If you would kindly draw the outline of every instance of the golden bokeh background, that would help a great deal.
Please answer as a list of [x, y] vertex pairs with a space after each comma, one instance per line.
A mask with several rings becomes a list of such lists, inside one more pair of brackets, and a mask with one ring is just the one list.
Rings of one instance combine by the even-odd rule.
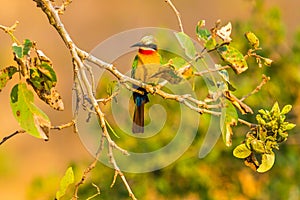
[[[77, 46], [89, 52], [102, 41], [114, 34], [130, 29], [142, 27], [163, 27], [178, 30], [178, 25], [175, 14], [163, 0], [133, 0], [129, 1], [119, 0], [74, 0], [62, 17], [65, 26]], [[48, 142], [41, 141], [26, 134], [19, 135], [4, 143], [0, 148], [0, 194], [0, 199], [11, 200], [20, 200], [25, 199], [27, 187], [34, 177], [47, 175], [53, 172], [62, 174], [70, 162], [74, 162], [92, 158], [81, 143], [77, 135], [70, 128], [62, 131], [53, 131]], [[18, 19], [19, 23], [15, 34], [20, 40], [28, 38], [37, 42], [38, 47], [44, 51], [52, 60], [58, 77], [58, 88], [64, 100], [66, 111], [60, 112], [53, 111], [40, 101], [37, 101], [39, 106], [48, 114], [54, 125], [58, 125], [68, 122], [72, 119], [72, 66], [70, 56], [62, 41], [54, 28], [49, 25], [45, 15], [32, 0], [0, 0], [0, 24], [10, 26]], [[251, 12], [254, 1], [248, 0], [232, 0], [228, 1], [218, 0], [203, 1], [199, 0], [174, 0], [173, 2], [180, 11], [186, 33], [194, 37], [195, 26], [200, 19], [205, 19], [208, 27], [212, 26], [217, 19], [221, 19], [223, 22], [247, 19], [251, 18]], [[299, 0], [265, 0], [266, 7], [276, 6], [281, 9], [283, 21], [286, 27], [287, 44], [291, 42], [294, 31], [299, 28], [300, 14], [299, 10], [300, 4]], [[9, 90], [15, 83], [11, 82], [0, 94], [0, 138], [4, 137], [18, 129], [18, 125], [14, 119], [9, 106]], [[0, 36], [0, 67], [14, 65], [11, 49], [11, 41], [8, 35], [1, 31]]]

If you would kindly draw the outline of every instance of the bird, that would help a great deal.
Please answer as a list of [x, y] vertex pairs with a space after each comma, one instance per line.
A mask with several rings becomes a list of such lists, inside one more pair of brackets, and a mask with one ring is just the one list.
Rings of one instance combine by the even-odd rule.
[[[130, 47], [138, 47], [138, 52], [133, 61], [131, 73], [131, 77], [137, 80], [139, 80], [148, 84], [154, 84], [157, 82], [157, 78], [151, 76], [160, 68], [161, 62], [161, 57], [159, 53], [158, 54], [157, 44], [156, 40], [153, 35], [146, 35], [137, 43], [136, 43]], [[148, 93], [144, 88], [133, 85], [133, 87], [136, 91], [133, 92], [133, 98], [135, 106], [133, 116], [132, 133], [144, 133], [144, 110], [145, 104], [149, 102]]]

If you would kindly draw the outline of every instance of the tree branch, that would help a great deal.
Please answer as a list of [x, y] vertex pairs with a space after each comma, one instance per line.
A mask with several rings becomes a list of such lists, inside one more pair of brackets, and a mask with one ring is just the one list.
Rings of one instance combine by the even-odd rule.
[[[120, 82], [120, 83], [124, 85], [124, 83], [130, 83], [139, 87], [146, 89], [146, 91], [154, 95], [158, 95], [165, 99], [175, 100], [176, 101], [183, 104], [189, 108], [201, 114], [204, 113], [219, 115], [216, 112], [206, 109], [209, 106], [204, 102], [194, 98], [189, 94], [181, 95], [172, 94], [165, 92], [157, 87], [149, 84], [145, 84], [144, 82], [134, 79], [122, 74], [121, 72], [117, 70], [117, 68], [110, 64], [106, 63], [99, 59], [79, 49], [76, 50], [80, 52], [78, 53], [83, 56], [87, 61], [91, 62], [97, 66], [101, 68], [103, 68], [108, 71], [117, 78]], [[128, 85], [125, 86], [128, 87]]]
[[[120, 171], [120, 170], [114, 158], [112, 151], [114, 148], [122, 152], [123, 154], [128, 155], [127, 151], [121, 148], [117, 145], [115, 143], [111, 138], [108, 132], [105, 121], [104, 114], [101, 110], [96, 99], [94, 95], [93, 88], [89, 81], [85, 72], [85, 66], [83, 62], [85, 58], [84, 54], [80, 54], [80, 52], [72, 40], [70, 36], [64, 27], [64, 26], [60, 19], [58, 11], [53, 7], [52, 3], [48, 0], [34, 0], [37, 4], [47, 16], [50, 24], [55, 28], [63, 40], [70, 52], [73, 59], [74, 73], [76, 80], [86, 93], [99, 119], [99, 121], [102, 131], [102, 136], [106, 139], [108, 143], [108, 147], [111, 151], [110, 155], [110, 159], [113, 164], [113, 166], [116, 171]], [[76, 187], [73, 199], [77, 199], [77, 192], [79, 187], [84, 181], [86, 176], [95, 166], [98, 160], [97, 158], [101, 152], [97, 152], [97, 156], [93, 163], [89, 166], [85, 172], [81, 180], [76, 186]], [[126, 187], [128, 191], [129, 195], [132, 199], [136, 199], [128, 183], [123, 174], [120, 173], [122, 180]], [[112, 68], [112, 64], [108, 64], [101, 61], [101, 65]]]

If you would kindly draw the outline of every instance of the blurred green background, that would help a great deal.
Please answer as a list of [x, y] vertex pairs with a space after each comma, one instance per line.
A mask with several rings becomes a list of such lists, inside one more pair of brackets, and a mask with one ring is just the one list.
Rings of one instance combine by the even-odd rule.
[[[260, 38], [263, 56], [269, 57], [274, 60], [272, 66], [259, 69], [254, 65], [245, 73], [238, 77], [231, 73], [232, 82], [238, 89], [234, 94], [239, 97], [251, 91], [259, 83], [262, 72], [271, 77], [271, 81], [257, 94], [245, 100], [256, 113], [259, 108], [270, 108], [276, 100], [280, 105], [293, 104], [293, 110], [288, 116], [288, 120], [299, 125], [300, 97], [300, 23], [300, 2], [296, 0], [233, 0], [229, 1], [215, 0], [207, 1], [191, 0], [185, 1], [173, 0], [181, 15], [186, 33], [195, 39], [195, 27], [199, 19], [205, 19], [207, 27], [211, 27], [218, 18], [225, 24], [230, 20], [233, 24], [233, 44], [245, 52], [248, 44], [243, 35], [247, 31], [251, 30]], [[209, 116], [203, 115], [201, 119], [199, 130], [194, 143], [180, 159], [166, 168], [148, 174], [125, 174], [138, 199], [208, 199], [236, 199], [240, 200], [255, 199], [284, 199], [295, 200], [300, 199], [300, 162], [298, 158], [300, 146], [299, 126], [290, 132], [289, 140], [280, 147], [280, 151], [276, 151], [276, 162], [270, 172], [259, 174], [244, 166], [242, 161], [232, 156], [232, 148], [226, 148], [221, 139], [209, 155], [201, 160], [197, 156], [208, 126]], [[49, 142], [42, 141], [25, 134], [19, 135], [4, 143], [0, 148], [0, 199], [12, 200], [35, 199], [41, 200], [54, 198], [60, 179], [69, 165], [73, 165], [78, 181], [84, 169], [93, 159], [81, 143], [79, 137], [70, 129], [60, 131], [53, 131]], [[132, 28], [152, 26], [178, 30], [177, 20], [173, 12], [163, 0], [141, 1], [137, 0], [127, 1], [116, 0], [106, 1], [85, 0], [73, 2], [62, 17], [65, 26], [78, 46], [89, 52], [99, 43], [112, 35]], [[55, 126], [70, 121], [72, 117], [71, 106], [72, 66], [69, 54], [63, 43], [42, 12], [38, 9], [33, 1], [0, 0], [0, 24], [10, 26], [18, 19], [20, 23], [15, 34], [20, 40], [28, 38], [37, 42], [38, 47], [44, 51], [52, 60], [58, 76], [58, 89], [62, 95], [66, 107], [64, 112], [53, 111], [38, 100], [39, 106], [48, 114]], [[99, 163], [97, 167], [91, 174], [86, 184], [80, 188], [79, 196], [83, 200], [97, 192], [91, 184], [93, 182], [101, 188], [101, 195], [95, 199], [130, 199], [122, 183], [118, 178], [114, 188], [109, 188], [115, 172]], [[0, 139], [19, 128], [13, 117], [9, 105], [9, 91], [15, 82], [11, 82], [0, 94], [0, 118], [1, 124]], [[11, 52], [11, 40], [5, 33], [0, 32], [0, 66], [3, 67], [14, 64]], [[234, 129], [233, 147], [242, 141], [247, 130], [241, 125]], [[122, 139], [115, 139], [120, 145], [131, 149], [138, 148], [138, 143]], [[169, 134], [148, 143], [150, 149], [152, 145], [162, 145], [173, 136]], [[254, 116], [241, 116], [253, 122]], [[71, 189], [65, 199], [70, 199]]]

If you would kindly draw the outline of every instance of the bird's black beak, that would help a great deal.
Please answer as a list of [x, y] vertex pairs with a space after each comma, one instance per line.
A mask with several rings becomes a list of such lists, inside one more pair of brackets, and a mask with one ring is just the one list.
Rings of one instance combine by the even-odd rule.
[[139, 43], [136, 43], [129, 47], [139, 47], [146, 46], [141, 42], [137, 42]]
[[141, 47], [150, 48], [156, 50], [157, 50], [157, 45], [156, 44], [152, 44], [146, 45], [142, 42], [137, 42], [139, 43], [134, 44], [131, 46], [129, 47]]

